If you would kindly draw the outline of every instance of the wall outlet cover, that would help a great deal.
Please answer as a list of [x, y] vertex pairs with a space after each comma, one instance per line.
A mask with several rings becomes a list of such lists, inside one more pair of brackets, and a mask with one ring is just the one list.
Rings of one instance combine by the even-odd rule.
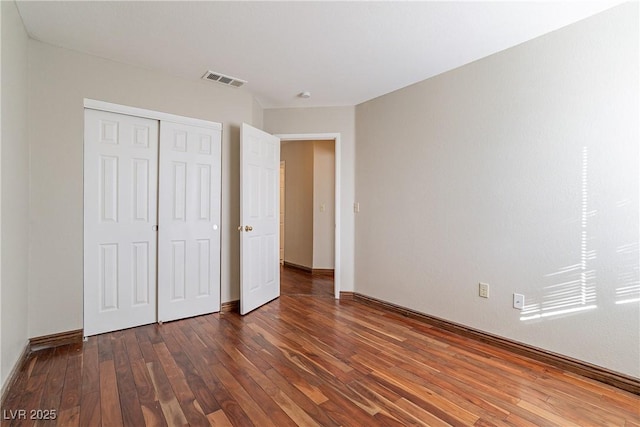
[[513, 308], [521, 310], [524, 308], [524, 295], [515, 293], [513, 295]]
[[483, 298], [488, 298], [489, 296], [489, 284], [480, 282], [482, 283], [479, 283], [479, 296]]

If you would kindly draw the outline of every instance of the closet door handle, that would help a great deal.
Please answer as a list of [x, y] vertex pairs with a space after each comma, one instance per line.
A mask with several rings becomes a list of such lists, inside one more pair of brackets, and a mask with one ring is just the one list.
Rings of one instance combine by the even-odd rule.
[[249, 225], [245, 226], [245, 231], [248, 232], [252, 231], [253, 229], [253, 227], [251, 226], [247, 226]]
[[158, 225], [153, 225], [152, 227], [152, 231], [158, 231]]

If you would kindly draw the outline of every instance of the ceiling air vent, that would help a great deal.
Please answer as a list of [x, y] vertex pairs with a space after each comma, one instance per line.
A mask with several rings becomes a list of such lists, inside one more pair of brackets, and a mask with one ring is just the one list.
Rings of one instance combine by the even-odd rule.
[[229, 86], [236, 87], [240, 87], [248, 82], [247, 81], [208, 70], [203, 76], [202, 79], [206, 80], [213, 81]]

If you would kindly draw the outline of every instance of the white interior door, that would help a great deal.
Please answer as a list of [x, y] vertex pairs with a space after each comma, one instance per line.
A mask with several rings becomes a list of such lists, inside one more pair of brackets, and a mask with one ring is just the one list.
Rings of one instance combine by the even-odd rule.
[[240, 265], [241, 269], [240, 282], [240, 311], [243, 315], [280, 296], [279, 243], [279, 183], [280, 139], [246, 124], [242, 124], [240, 143], [240, 250], [241, 254]]
[[157, 223], [157, 187], [158, 121], [107, 112], [86, 109], [84, 137], [85, 142], [84, 163], [84, 335], [88, 336], [110, 331], [156, 322], [156, 233], [154, 228]]
[[221, 139], [221, 130], [173, 123], [162, 120], [160, 134], [160, 179], [158, 255], [158, 321], [167, 321], [220, 311], [220, 261]]

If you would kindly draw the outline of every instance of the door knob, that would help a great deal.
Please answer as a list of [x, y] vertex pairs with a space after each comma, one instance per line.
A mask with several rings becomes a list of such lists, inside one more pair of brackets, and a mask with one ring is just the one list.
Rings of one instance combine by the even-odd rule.
[[251, 226], [247, 226], [249, 225], [245, 226], [245, 231], [248, 232], [252, 231], [253, 229], [253, 227]]
[[238, 231], [242, 232], [243, 230], [243, 225], [242, 227], [241, 225], [237, 227]]

